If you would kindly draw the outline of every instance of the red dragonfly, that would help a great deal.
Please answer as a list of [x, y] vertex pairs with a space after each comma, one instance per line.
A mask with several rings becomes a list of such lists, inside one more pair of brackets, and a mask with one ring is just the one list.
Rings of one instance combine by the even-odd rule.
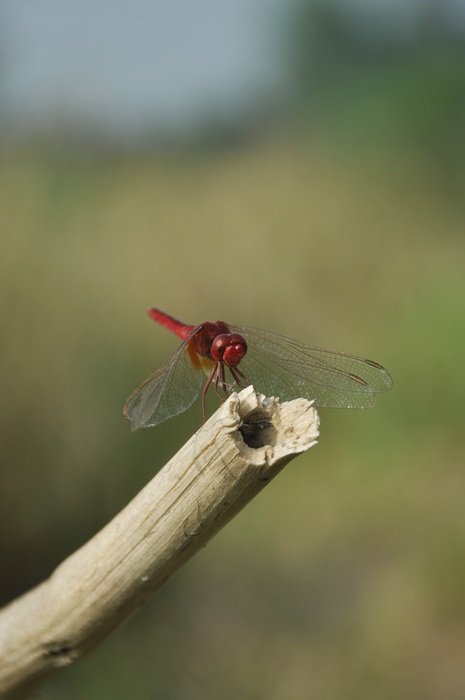
[[314, 405], [322, 407], [357, 408], [372, 407], [376, 394], [391, 389], [392, 378], [385, 368], [374, 361], [343, 353], [310, 347], [280, 335], [251, 327], [237, 326], [220, 321], [188, 325], [155, 308], [150, 308], [147, 313], [152, 319], [176, 334], [183, 341], [165, 366], [158, 370], [133, 392], [124, 404], [123, 413], [131, 422], [132, 429], [154, 426], [188, 409], [200, 393], [204, 418], [207, 390], [212, 387], [222, 400], [233, 391], [253, 384], [256, 390], [266, 395], [274, 395], [285, 401], [300, 397], [316, 400]]

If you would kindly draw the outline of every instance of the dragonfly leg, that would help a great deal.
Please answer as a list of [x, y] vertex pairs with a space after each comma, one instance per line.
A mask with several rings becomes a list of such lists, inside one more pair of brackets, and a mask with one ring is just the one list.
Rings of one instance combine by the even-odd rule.
[[202, 411], [204, 422], [206, 421], [206, 395], [209, 388], [211, 384], [213, 379], [215, 378], [215, 386], [218, 380], [217, 377], [218, 370], [216, 364], [211, 371], [206, 381], [202, 390], [201, 399]]
[[209, 388], [213, 384], [215, 391], [221, 402], [225, 400], [231, 391], [235, 386], [240, 387], [244, 387], [250, 384], [250, 382], [242, 371], [235, 367], [229, 367], [234, 382], [229, 384], [226, 380], [224, 363], [218, 361], [211, 371], [203, 387], [201, 395], [202, 414], [205, 422], [206, 420], [206, 396]]
[[229, 367], [230, 371], [236, 385], [241, 388], [245, 387], [251, 384], [251, 383], [243, 372], [237, 367]]
[[222, 402], [224, 401], [228, 394], [228, 390], [230, 387], [226, 382], [225, 376], [224, 365], [220, 362], [218, 362], [214, 385], [215, 385], [215, 391]]

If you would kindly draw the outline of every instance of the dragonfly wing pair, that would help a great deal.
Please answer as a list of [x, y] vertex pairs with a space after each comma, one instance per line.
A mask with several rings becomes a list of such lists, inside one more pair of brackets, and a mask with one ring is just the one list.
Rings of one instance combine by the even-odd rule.
[[152, 427], [188, 409], [195, 401], [205, 380], [205, 376], [201, 371], [197, 371], [192, 364], [188, 350], [189, 338], [183, 342], [172, 356], [166, 365], [154, 373], [140, 386], [133, 392], [127, 400], [123, 409], [123, 413], [131, 422], [131, 429], [136, 430], [143, 427]]
[[378, 363], [351, 355], [317, 348], [312, 348], [283, 336], [260, 329], [241, 326], [231, 326], [232, 331], [240, 333], [247, 339], [248, 351], [240, 365], [241, 370], [254, 386], [256, 390], [266, 395], [274, 395], [283, 400], [290, 400], [300, 397], [315, 400], [316, 406], [339, 408], [365, 408], [373, 406], [377, 393], [388, 391], [392, 385], [392, 379], [388, 372]]

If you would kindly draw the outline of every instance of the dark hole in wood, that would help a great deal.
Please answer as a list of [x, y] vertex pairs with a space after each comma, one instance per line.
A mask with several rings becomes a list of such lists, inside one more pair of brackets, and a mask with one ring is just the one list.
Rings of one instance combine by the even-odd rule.
[[272, 443], [272, 438], [275, 432], [273, 425], [269, 418], [265, 415], [261, 414], [252, 415], [252, 414], [245, 419], [239, 428], [239, 431], [246, 445], [251, 448], [256, 449]]

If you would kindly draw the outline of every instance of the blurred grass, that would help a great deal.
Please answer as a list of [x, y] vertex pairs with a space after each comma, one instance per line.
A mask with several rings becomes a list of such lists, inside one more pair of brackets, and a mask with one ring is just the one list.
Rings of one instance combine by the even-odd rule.
[[0, 375], [3, 440], [0, 498], [3, 602], [33, 585], [110, 518], [180, 446], [199, 423], [198, 407], [154, 430], [131, 434], [119, 408], [133, 387], [167, 358], [177, 342], [145, 318], [145, 307], [154, 304], [189, 322], [220, 318], [286, 333], [309, 343], [364, 355], [384, 363], [394, 375], [395, 388], [370, 412], [323, 411], [321, 444], [296, 462], [201, 555], [164, 587], [145, 611], [86, 660], [51, 681], [41, 693], [46, 698], [111, 697], [215, 698], [444, 699], [465, 697], [464, 652], [465, 559], [463, 505], [464, 287], [464, 208], [455, 191], [451, 198], [431, 163], [418, 152], [342, 153], [304, 141], [283, 140], [246, 149], [189, 158], [161, 156], [91, 158], [83, 154], [14, 154], [0, 162], [2, 254], [0, 259], [2, 363]]

